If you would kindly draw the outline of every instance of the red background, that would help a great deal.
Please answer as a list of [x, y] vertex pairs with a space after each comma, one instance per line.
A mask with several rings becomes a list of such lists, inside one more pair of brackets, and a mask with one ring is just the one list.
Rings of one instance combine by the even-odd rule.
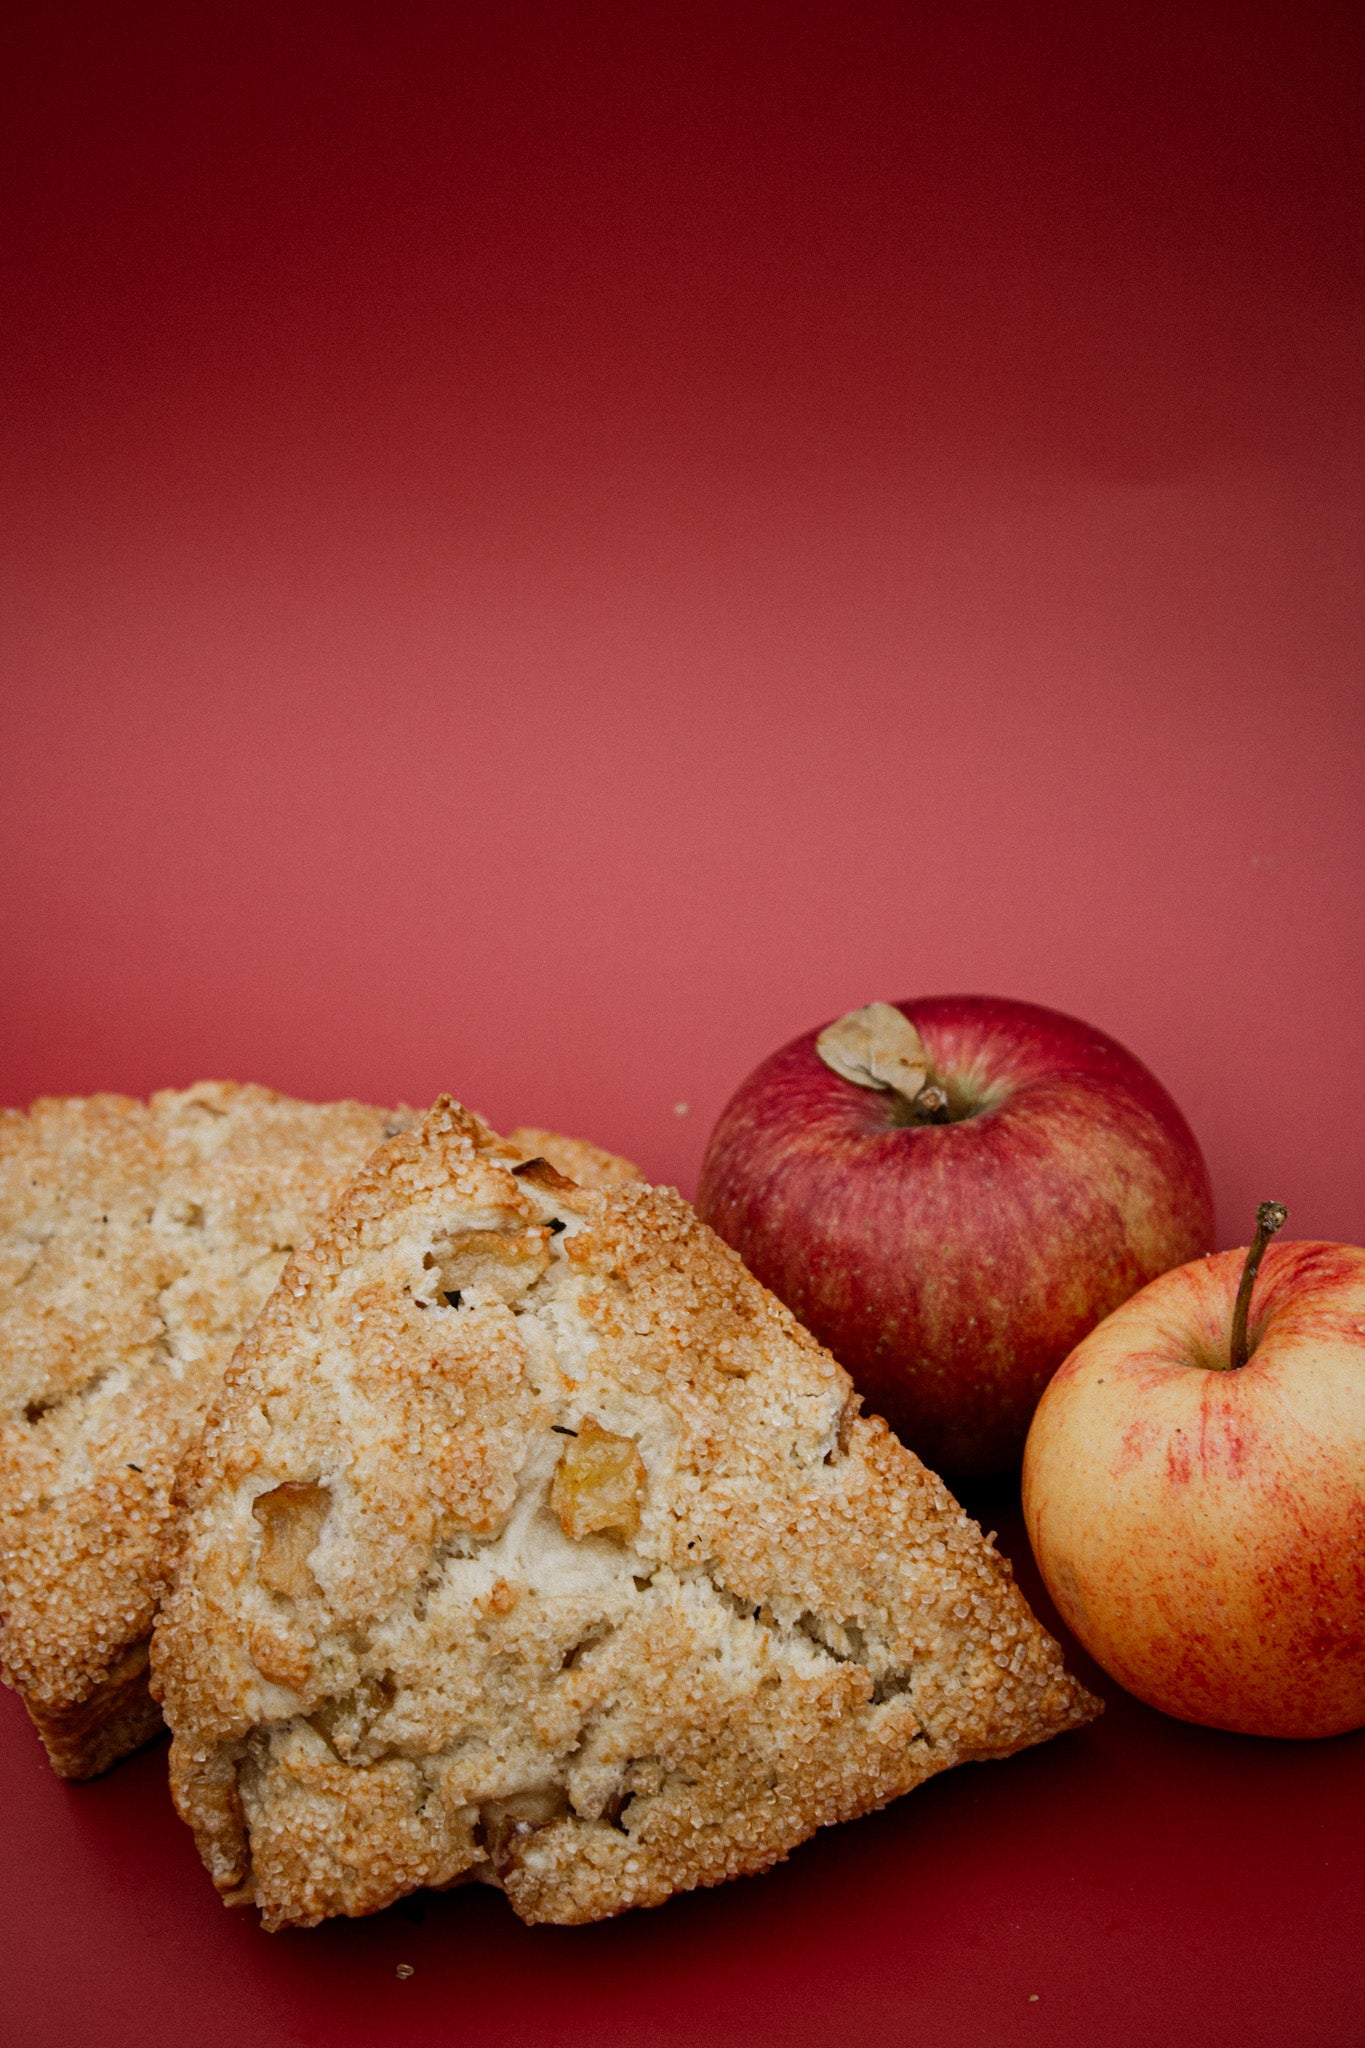
[[[492, 1117], [582, 1130], [687, 1189], [728, 1091], [773, 1045], [856, 1002], [969, 987], [1071, 1009], [1126, 1041], [1177, 1095], [1210, 1156], [1225, 1244], [1243, 1240], [1258, 1197], [1285, 1199], [1294, 1232], [1365, 1241], [1361, 770], [1364, 737], [1359, 18], [1349, 7], [780, 5], [62, 6], [7, 9], [5, 339], [0, 1094], [147, 1088], [222, 1073], [309, 1093], [423, 1100], [447, 1087]], [[166, 1803], [158, 1751], [84, 1791], [57, 1787], [9, 1696], [0, 1703], [6, 2042], [714, 2042], [730, 2040], [1238, 2044], [1365, 2042], [1365, 1748], [1264, 1746], [1179, 1728], [1120, 1700], [1098, 1729], [1001, 1768], [964, 1772], [806, 1849], [780, 1874], [597, 1931], [528, 1933], [489, 1895], [273, 1941], [218, 1908]], [[1008, 1495], [975, 1502], [1019, 1546]]]

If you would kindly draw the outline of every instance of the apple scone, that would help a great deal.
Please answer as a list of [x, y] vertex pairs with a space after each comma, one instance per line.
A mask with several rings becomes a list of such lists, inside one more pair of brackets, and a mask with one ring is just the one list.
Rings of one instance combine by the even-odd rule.
[[846, 1374], [674, 1192], [637, 1183], [587, 1191], [542, 1158], [519, 1164], [475, 1116], [445, 1101], [369, 1160], [310, 1244], [296, 1253], [239, 1352], [182, 1479], [181, 1558], [153, 1640], [152, 1682], [172, 1731], [171, 1788], [225, 1900], [257, 1903], [270, 1929], [372, 1911], [417, 1888], [480, 1878], [502, 1887], [524, 1920], [582, 1923], [773, 1864], [819, 1827], [877, 1807], [958, 1761], [1002, 1756], [1090, 1719], [1098, 1705], [1072, 1680], [993, 1549], [935, 1476], [859, 1405]]
[[[116, 1095], [38, 1101], [26, 1112], [0, 1111], [0, 1673], [22, 1695], [59, 1774], [92, 1776], [158, 1732], [162, 1718], [147, 1689], [148, 1637], [164, 1581], [176, 1464], [197, 1433], [231, 1354], [275, 1285], [288, 1254], [306, 1238], [378, 1143], [415, 1121], [410, 1111], [295, 1101], [260, 1087], [207, 1083], [140, 1101]], [[577, 1142], [535, 1132], [536, 1141], [562, 1142], [584, 1171], [593, 1163]]]

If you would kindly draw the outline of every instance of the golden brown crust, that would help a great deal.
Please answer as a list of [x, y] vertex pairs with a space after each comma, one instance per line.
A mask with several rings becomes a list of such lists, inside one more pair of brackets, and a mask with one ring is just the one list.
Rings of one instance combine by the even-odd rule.
[[150, 1638], [131, 1646], [82, 1700], [64, 1707], [45, 1709], [31, 1699], [26, 1702], [31, 1718], [42, 1739], [55, 1773], [66, 1779], [79, 1780], [96, 1776], [161, 1733], [165, 1727], [159, 1707], [148, 1687], [148, 1667]]
[[[239, 1353], [183, 1478], [187, 1511], [181, 1569], [155, 1632], [152, 1681], [172, 1729], [172, 1791], [225, 1898], [257, 1901], [270, 1927], [374, 1910], [410, 1889], [479, 1877], [501, 1884], [526, 1920], [588, 1921], [773, 1863], [819, 1826], [866, 1811], [962, 1759], [1009, 1754], [1096, 1712], [1013, 1587], [1006, 1566], [940, 1483], [876, 1419], [860, 1419], [848, 1377], [672, 1191], [630, 1183], [599, 1193], [508, 1170], [515, 1151], [448, 1102], [368, 1161], [313, 1242], [295, 1255]], [[278, 1544], [288, 1569], [261, 1569], [265, 1531], [283, 1513], [297, 1519]], [[554, 1492], [574, 1431], [611, 1458], [584, 1455]], [[578, 1483], [614, 1490], [600, 1513], [576, 1511]]]

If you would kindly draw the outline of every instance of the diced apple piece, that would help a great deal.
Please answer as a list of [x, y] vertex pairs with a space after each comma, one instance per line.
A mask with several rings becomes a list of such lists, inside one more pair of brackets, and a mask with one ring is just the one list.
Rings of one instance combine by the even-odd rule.
[[591, 1417], [582, 1422], [577, 1437], [568, 1441], [554, 1474], [550, 1499], [565, 1535], [576, 1541], [596, 1533], [611, 1533], [629, 1541], [639, 1528], [641, 1503], [647, 1483], [646, 1469], [633, 1439], [606, 1431]]
[[263, 1537], [257, 1569], [258, 1580], [270, 1589], [296, 1599], [307, 1598], [318, 1589], [307, 1562], [318, 1541], [332, 1499], [329, 1490], [317, 1484], [302, 1482], [287, 1482], [256, 1498], [252, 1512], [262, 1528]]

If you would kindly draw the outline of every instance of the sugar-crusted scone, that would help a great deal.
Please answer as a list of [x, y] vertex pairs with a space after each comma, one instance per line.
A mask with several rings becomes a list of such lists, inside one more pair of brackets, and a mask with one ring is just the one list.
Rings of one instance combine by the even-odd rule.
[[154, 1607], [162, 1589], [174, 1473], [237, 1344], [273, 1287], [288, 1254], [315, 1225], [376, 1145], [414, 1117], [354, 1103], [308, 1104], [256, 1087], [206, 1083], [139, 1101], [119, 1096], [39, 1100], [26, 1112], [0, 1112], [0, 1670], [24, 1699], [60, 1775], [91, 1776], [158, 1732], [162, 1719], [146, 1688], [147, 1647]]
[[153, 1642], [153, 1684], [172, 1730], [171, 1787], [228, 1902], [257, 1902], [269, 1928], [376, 1910], [407, 1891], [478, 1876], [500, 1884], [525, 1920], [577, 1923], [770, 1865], [818, 1827], [869, 1810], [958, 1761], [1003, 1755], [1088, 1720], [1098, 1707], [1075, 1683], [977, 1527], [879, 1419], [861, 1419], [848, 1377], [672, 1191], [635, 1184], [589, 1193], [538, 1160], [517, 1170], [477, 1118], [446, 1102], [370, 1159], [312, 1243], [296, 1254], [234, 1361], [199, 1445], [185, 1461], [181, 1562]]
[[[285, 1259], [322, 1217], [377, 1144], [414, 1120], [411, 1111], [295, 1101], [260, 1087], [205, 1083], [143, 1102], [117, 1096], [38, 1101], [28, 1113], [0, 1111], [0, 1670], [24, 1698], [57, 1770], [66, 1777], [92, 1776], [158, 1732], [162, 1718], [147, 1689], [147, 1645], [153, 1610], [162, 1589], [175, 1467], [197, 1430], [230, 1356], [277, 1280]], [[579, 1140], [531, 1131], [532, 1149], [562, 1150], [582, 1171], [619, 1179], [627, 1164]]]

